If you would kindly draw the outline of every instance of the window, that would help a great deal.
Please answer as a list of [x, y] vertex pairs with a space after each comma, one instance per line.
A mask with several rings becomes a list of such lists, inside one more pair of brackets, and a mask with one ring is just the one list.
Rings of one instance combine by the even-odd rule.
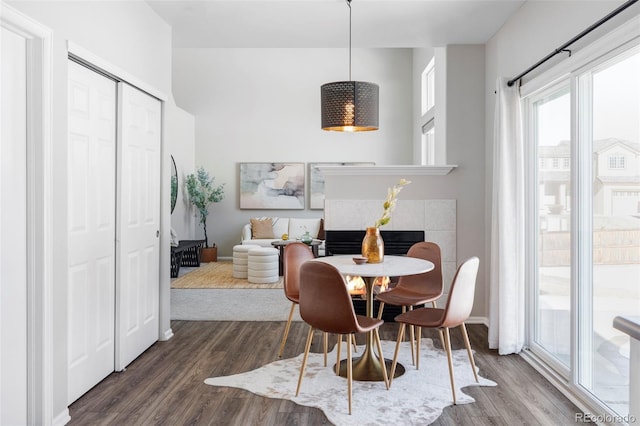
[[421, 165], [435, 165], [435, 131], [434, 120], [430, 120], [427, 124], [424, 125], [422, 129], [421, 150]]
[[613, 156], [609, 156], [609, 169], [624, 169], [625, 167], [625, 157], [621, 155], [617, 155]]
[[[604, 55], [596, 55], [597, 61], [583, 64], [564, 78], [525, 97], [526, 137], [532, 153], [529, 160], [528, 238], [528, 300], [530, 324], [528, 345], [533, 355], [562, 376], [573, 393], [608, 412], [624, 416], [629, 414], [629, 337], [611, 326], [616, 315], [637, 315], [640, 310], [640, 288], [637, 281], [640, 271], [637, 254], [640, 250], [640, 164], [618, 152], [608, 156], [601, 154], [615, 145], [633, 151], [640, 141], [640, 130], [637, 119], [640, 109], [640, 46], [636, 38], [635, 45], [627, 44], [615, 51], [608, 46]], [[544, 170], [544, 159], [552, 153], [559, 156], [552, 159], [552, 169]], [[609, 173], [613, 169], [626, 169], [630, 175]]]
[[424, 115], [435, 106], [435, 66], [434, 58], [432, 58], [426, 67], [422, 74], [422, 115]]

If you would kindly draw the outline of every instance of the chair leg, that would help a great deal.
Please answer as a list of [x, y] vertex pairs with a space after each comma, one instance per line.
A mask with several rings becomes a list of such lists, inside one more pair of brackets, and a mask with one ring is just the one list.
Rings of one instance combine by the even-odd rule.
[[[416, 365], [415, 359], [414, 344], [414, 327], [413, 325], [409, 325], [409, 330], [411, 347], [412, 365]], [[406, 306], [402, 306], [402, 313], [403, 313], [407, 312], [407, 308]]]
[[398, 335], [392, 363], [391, 370], [389, 374], [389, 386], [391, 386], [395, 373], [397, 362], [397, 358], [398, 356], [400, 343], [401, 343], [403, 338], [406, 325], [405, 323], [401, 323]]
[[278, 355], [278, 357], [282, 357], [287, 338], [289, 333], [293, 315], [294, 313], [295, 305], [297, 304], [293, 303], [292, 304], [287, 322], [285, 326], [285, 328]]
[[378, 351], [379, 356], [382, 364], [383, 377], [387, 391], [389, 388], [389, 380], [386, 369], [385, 359], [382, 350], [378, 327], [377, 329], [374, 329], [374, 335]]
[[385, 304], [384, 302], [380, 302], [378, 315], [377, 318], [378, 319], [382, 319], [383, 312]]
[[300, 372], [299, 378], [296, 391], [296, 396], [298, 396], [304, 372], [308, 358], [309, 353], [313, 337], [314, 328], [310, 327], [305, 347], [305, 351], [301, 367]]
[[416, 364], [416, 370], [419, 370], [420, 351], [421, 339], [421, 327], [417, 327], [416, 349], [416, 361], [415, 366]]
[[477, 374], [476, 368], [473, 355], [470, 344], [465, 324], [464, 322], [460, 325], [462, 332], [465, 344], [472, 369], [476, 381], [478, 384], [479, 380]]
[[[348, 395], [348, 399], [349, 415], [353, 414], [352, 413], [352, 358], [351, 345], [347, 344], [347, 361]], [[348, 338], [351, 340], [351, 337]]]
[[[444, 336], [442, 331], [439, 327], [438, 331], [440, 338], [442, 347], [444, 348]], [[437, 308], [437, 304], [435, 300], [431, 302], [433, 303], [432, 304], [433, 308]]]
[[453, 399], [453, 404], [456, 405], [455, 381], [452, 360], [452, 356], [450, 340], [450, 336], [449, 329], [445, 328], [444, 332], [445, 338], [446, 348], [445, 348], [447, 356], [449, 370], [451, 387]]
[[[337, 359], [335, 371], [336, 375], [339, 375], [340, 363], [341, 347], [342, 339], [342, 335], [338, 335], [337, 348]], [[347, 345], [349, 344], [347, 341]], [[350, 341], [350, 336], [349, 339]]]
[[324, 360], [324, 367], [328, 366], [327, 365], [327, 360], [328, 340], [328, 334], [327, 332], [323, 332], [323, 340]]
[[358, 352], [357, 347], [356, 339], [355, 334], [352, 334], [350, 338], [350, 342], [351, 341], [353, 345], [353, 349], [356, 353]]

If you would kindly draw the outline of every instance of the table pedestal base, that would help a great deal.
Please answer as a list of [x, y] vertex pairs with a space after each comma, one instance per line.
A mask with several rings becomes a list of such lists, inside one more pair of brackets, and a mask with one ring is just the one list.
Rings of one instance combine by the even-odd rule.
[[[359, 381], [384, 381], [381, 362], [377, 357], [367, 358], [363, 357], [352, 360], [352, 379]], [[347, 378], [347, 359], [340, 361], [339, 376]], [[397, 378], [405, 373], [405, 369], [402, 365], [397, 363], [394, 378]], [[392, 360], [386, 358], [384, 361], [387, 372], [389, 374], [391, 370]]]

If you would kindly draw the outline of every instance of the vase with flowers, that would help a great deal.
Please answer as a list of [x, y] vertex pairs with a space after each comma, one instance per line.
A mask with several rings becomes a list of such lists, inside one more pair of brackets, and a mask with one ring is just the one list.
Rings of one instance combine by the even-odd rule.
[[391, 215], [396, 205], [397, 197], [403, 187], [412, 182], [402, 178], [396, 185], [388, 189], [387, 197], [383, 205], [383, 215], [375, 222], [375, 226], [371, 227], [367, 227], [365, 236], [362, 243], [362, 256], [367, 258], [367, 263], [382, 263], [384, 260], [384, 242], [380, 233], [380, 227], [389, 223], [391, 219]]

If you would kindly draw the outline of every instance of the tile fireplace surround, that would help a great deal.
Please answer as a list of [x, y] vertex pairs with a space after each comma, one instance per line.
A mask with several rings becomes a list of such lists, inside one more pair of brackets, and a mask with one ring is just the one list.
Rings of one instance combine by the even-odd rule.
[[[456, 254], [456, 200], [415, 200], [399, 199], [390, 223], [381, 229], [388, 230], [424, 230], [426, 240], [436, 242], [440, 247], [442, 252], [443, 270], [443, 277], [445, 285], [445, 298], [455, 272], [457, 263]], [[372, 226], [382, 213], [382, 204], [385, 200], [340, 199], [326, 200], [325, 203], [324, 217], [326, 230], [364, 230], [368, 226]], [[444, 301], [438, 305], [444, 307]]]

